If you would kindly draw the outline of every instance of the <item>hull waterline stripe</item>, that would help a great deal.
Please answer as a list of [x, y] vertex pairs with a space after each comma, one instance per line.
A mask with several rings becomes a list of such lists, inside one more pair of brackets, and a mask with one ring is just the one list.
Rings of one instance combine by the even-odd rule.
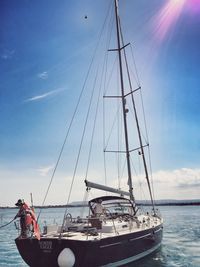
[[101, 266], [102, 267], [115, 267], [123, 265], [137, 260], [144, 257], [158, 249], [160, 247], [161, 243], [159, 243], [159, 244], [152, 248], [135, 256], [130, 257], [116, 262], [108, 264]]

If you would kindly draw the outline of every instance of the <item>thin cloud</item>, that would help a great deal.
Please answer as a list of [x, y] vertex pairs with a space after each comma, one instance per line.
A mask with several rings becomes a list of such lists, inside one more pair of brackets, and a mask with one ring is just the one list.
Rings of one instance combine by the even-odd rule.
[[200, 186], [200, 169], [182, 168], [180, 169], [178, 169], [170, 171], [161, 171], [154, 173], [154, 178], [155, 183], [166, 184], [166, 183], [171, 186], [175, 187], [179, 187], [183, 188], [184, 187], [188, 188], [191, 187]]
[[65, 90], [61, 88], [62, 89], [58, 89], [50, 91], [46, 93], [40, 95], [34, 96], [25, 100], [24, 102], [30, 102], [39, 101], [44, 99], [50, 96], [55, 95], [56, 95], [61, 92]]
[[[169, 170], [162, 170], [155, 172], [152, 174], [153, 178], [153, 184], [161, 191], [165, 193], [167, 190], [171, 190], [175, 194], [181, 190], [192, 190], [199, 189], [200, 185], [200, 169], [182, 168], [181, 169]], [[145, 175], [140, 174], [136, 178], [135, 176], [134, 184], [137, 188], [141, 184], [145, 185], [146, 184]], [[127, 178], [123, 178], [121, 181], [121, 188], [123, 189], [127, 189]], [[116, 179], [113, 183], [113, 186], [118, 184]], [[165, 199], [165, 196], [161, 196], [164, 197]]]
[[38, 77], [39, 78], [43, 80], [46, 80], [48, 77], [48, 73], [49, 72], [46, 71], [42, 72], [37, 75]]
[[13, 56], [15, 52], [15, 50], [10, 50], [7, 49], [1, 54], [1, 58], [5, 60], [11, 59]]
[[47, 176], [49, 173], [54, 167], [54, 165], [50, 165], [45, 167], [44, 167], [37, 169], [37, 170], [41, 176]]

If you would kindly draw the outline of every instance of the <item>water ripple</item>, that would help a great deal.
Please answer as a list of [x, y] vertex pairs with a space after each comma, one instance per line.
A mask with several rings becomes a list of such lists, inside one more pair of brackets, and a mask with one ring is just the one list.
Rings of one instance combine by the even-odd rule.
[[[149, 256], [144, 259], [131, 264], [129, 267], [200, 267], [200, 229], [199, 225], [200, 219], [200, 207], [162, 207], [161, 211], [165, 221], [163, 243], [161, 249], [152, 255]], [[21, 258], [16, 248], [14, 240], [18, 233], [13, 224], [12, 224], [0, 230], [0, 267], [23, 267], [27, 266]], [[41, 218], [42, 223], [44, 220], [52, 222], [55, 218], [59, 222], [58, 218], [62, 218], [63, 214], [63, 209], [46, 209]], [[0, 226], [10, 221], [15, 216], [16, 210], [0, 210], [0, 219], [1, 217]], [[69, 211], [76, 215], [76, 211], [73, 210]]]

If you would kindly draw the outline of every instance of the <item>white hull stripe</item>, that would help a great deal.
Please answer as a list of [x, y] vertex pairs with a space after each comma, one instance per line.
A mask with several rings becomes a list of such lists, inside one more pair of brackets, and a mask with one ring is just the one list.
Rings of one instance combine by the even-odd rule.
[[100, 267], [115, 267], [123, 265], [137, 260], [144, 257], [153, 252], [160, 247], [161, 243], [159, 243], [159, 244], [152, 248], [146, 251], [139, 254], [125, 259], [112, 263], [107, 264]]
[[157, 229], [159, 230], [154, 231], [155, 233], [163, 230], [162, 229], [162, 228]]
[[[135, 240], [141, 239], [149, 236], [152, 236], [152, 233], [148, 233], [148, 234], [135, 238], [129, 239], [130, 243], [131, 242]], [[107, 245], [103, 245], [99, 247], [102, 248], [103, 248], [112, 246], [122, 244], [122, 242], [118, 242], [116, 243], [109, 244]], [[159, 229], [153, 232], [155, 232], [155, 233], [160, 231], [163, 229], [161, 228]]]
[[103, 245], [99, 247], [102, 248], [118, 245], [122, 243], [123, 242], [118, 242], [116, 243], [109, 244], [107, 245]]
[[150, 233], [145, 235], [135, 238], [128, 240], [131, 241], [132, 241], [144, 238], [152, 235]]
[[133, 241], [139, 239], [141, 239], [145, 237], [152, 236], [152, 234], [153, 232], [156, 233], [163, 230], [161, 229], [163, 228], [159, 228], [159, 229], [154, 231], [152, 228], [153, 231], [152, 233], [149, 233], [145, 235], [135, 238], [129, 240], [129, 241]]

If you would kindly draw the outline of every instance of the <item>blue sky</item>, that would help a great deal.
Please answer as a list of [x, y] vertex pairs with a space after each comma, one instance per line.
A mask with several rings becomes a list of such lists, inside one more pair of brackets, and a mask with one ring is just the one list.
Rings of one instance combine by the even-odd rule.
[[[19, 1], [1, 0], [0, 8], [0, 122], [0, 205], [13, 205], [18, 198], [30, 199], [29, 194], [33, 193], [36, 204], [41, 204], [46, 189], [61, 146], [64, 139], [65, 133], [83, 83], [109, 3], [107, 0], [85, 0], [35, 1], [23, 0]], [[199, 101], [200, 79], [200, 9], [198, 0], [134, 0], [125, 0], [120, 2], [123, 25], [127, 42], [134, 44], [135, 54], [142, 86], [151, 146], [152, 164], [157, 198], [199, 198], [200, 182], [200, 108]], [[69, 162], [62, 162], [64, 167], [60, 169], [57, 180], [54, 184], [48, 203], [64, 204], [67, 196], [63, 197], [59, 187], [63, 188], [71, 180], [71, 174], [67, 166], [72, 164], [70, 158], [75, 151], [74, 147], [76, 134], [74, 134], [68, 150], [65, 155]], [[81, 188], [76, 190], [73, 200], [82, 198]], [[65, 194], [69, 190], [66, 186]]]

